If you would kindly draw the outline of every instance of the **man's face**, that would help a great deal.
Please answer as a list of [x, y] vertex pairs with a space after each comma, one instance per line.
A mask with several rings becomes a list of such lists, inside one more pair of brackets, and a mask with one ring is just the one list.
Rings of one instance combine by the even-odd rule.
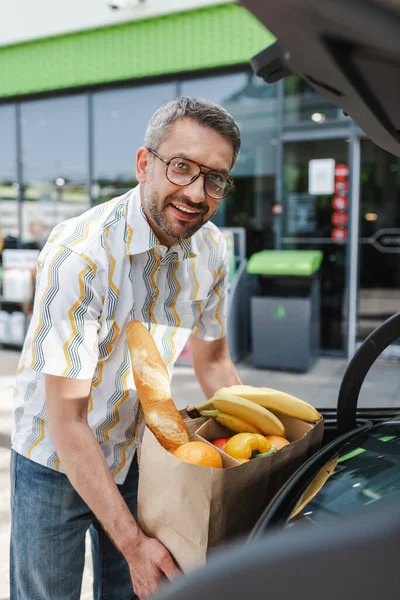
[[[161, 242], [171, 246], [179, 238], [187, 238], [191, 236], [207, 222], [218, 210], [221, 201], [209, 197], [204, 191], [204, 176], [201, 175], [189, 185], [179, 186], [172, 183], [166, 177], [167, 165], [147, 151], [148, 155], [148, 164], [143, 185], [143, 206], [150, 223]], [[176, 122], [171, 126], [169, 134], [157, 150], [158, 154], [167, 160], [176, 157], [183, 157], [194, 161], [211, 169], [229, 172], [232, 164], [233, 156], [232, 144], [224, 137], [210, 128], [202, 126], [190, 119], [184, 119]], [[192, 212], [185, 212], [181, 209], [185, 209]]]

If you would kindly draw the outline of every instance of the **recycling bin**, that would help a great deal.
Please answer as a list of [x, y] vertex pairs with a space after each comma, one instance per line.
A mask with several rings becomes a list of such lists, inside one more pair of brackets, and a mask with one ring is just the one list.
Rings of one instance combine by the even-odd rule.
[[304, 372], [309, 370], [319, 354], [320, 320], [320, 293], [319, 270], [324, 253], [317, 250], [264, 250], [251, 256], [247, 264], [247, 272], [253, 280], [253, 292], [250, 305], [251, 318], [252, 358], [254, 367], [299, 371]]

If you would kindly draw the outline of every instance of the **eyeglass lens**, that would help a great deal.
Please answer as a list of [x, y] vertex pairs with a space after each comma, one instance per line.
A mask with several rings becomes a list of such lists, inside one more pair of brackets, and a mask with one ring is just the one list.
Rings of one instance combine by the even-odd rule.
[[[200, 167], [194, 162], [178, 157], [173, 159], [172, 159], [168, 166], [167, 173], [167, 178], [173, 183], [177, 185], [187, 185], [193, 181], [200, 173]], [[229, 190], [230, 184], [228, 177], [222, 173], [214, 171], [210, 171], [205, 174], [205, 190], [208, 195], [217, 199], [225, 196]]]

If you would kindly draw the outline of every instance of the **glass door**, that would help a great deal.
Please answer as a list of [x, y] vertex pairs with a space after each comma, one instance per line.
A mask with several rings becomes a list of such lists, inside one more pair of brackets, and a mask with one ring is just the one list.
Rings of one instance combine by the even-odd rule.
[[[357, 328], [357, 343], [361, 342], [381, 323], [395, 313], [400, 311], [400, 159], [382, 149], [369, 140], [361, 139], [361, 188], [360, 211], [359, 280]], [[400, 339], [397, 344], [393, 344], [384, 354], [390, 356], [400, 357]]]
[[323, 353], [344, 355], [346, 351], [347, 333], [347, 295], [346, 286], [348, 235], [348, 198], [349, 176], [348, 164], [349, 145], [345, 139], [319, 139], [310, 141], [286, 142], [284, 146], [284, 167], [283, 222], [281, 246], [287, 249], [320, 249], [324, 256], [320, 272], [321, 298], [320, 327], [321, 331], [320, 346]]

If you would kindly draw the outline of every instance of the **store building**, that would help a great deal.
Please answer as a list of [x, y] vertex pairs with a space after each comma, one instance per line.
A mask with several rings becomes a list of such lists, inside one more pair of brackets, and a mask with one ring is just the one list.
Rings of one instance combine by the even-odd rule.
[[[0, 134], [0, 221], [5, 247], [40, 247], [54, 224], [124, 192], [135, 184], [134, 162], [136, 149], [141, 145], [147, 120], [161, 104], [179, 95], [198, 95], [222, 104], [236, 119], [242, 131], [243, 149], [234, 173], [236, 190], [224, 200], [214, 222], [221, 227], [245, 227], [247, 234], [247, 256], [263, 248], [319, 248], [325, 253], [321, 273], [321, 341], [322, 353], [349, 356], [377, 324], [398, 310], [400, 275], [400, 160], [370, 142], [348, 116], [316, 94], [304, 81], [294, 75], [275, 85], [267, 85], [253, 75], [248, 60], [275, 39], [252, 15], [236, 3], [205, 0], [136, 0], [108, 3], [103, 0], [72, 0], [61, 5], [50, 0], [26, 1], [22, 33], [19, 15], [9, 16], [10, 8], [0, 7]], [[317, 171], [310, 172], [310, 161], [332, 159], [313, 164]], [[390, 356], [400, 356], [396, 346], [391, 346]]]

